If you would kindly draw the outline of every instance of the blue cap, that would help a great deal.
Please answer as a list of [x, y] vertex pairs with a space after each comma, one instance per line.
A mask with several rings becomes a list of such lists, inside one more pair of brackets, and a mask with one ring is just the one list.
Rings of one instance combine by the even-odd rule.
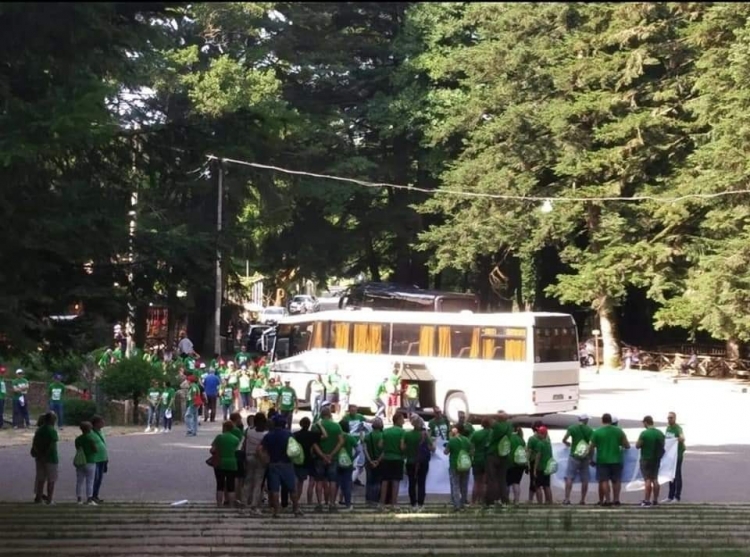
[[275, 414], [272, 419], [273, 424], [276, 425], [286, 425], [286, 417], [285, 417], [280, 414]]

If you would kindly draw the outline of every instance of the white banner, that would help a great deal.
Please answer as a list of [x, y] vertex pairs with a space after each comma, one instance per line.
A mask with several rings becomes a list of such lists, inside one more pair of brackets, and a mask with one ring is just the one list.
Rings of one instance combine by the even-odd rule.
[[[449, 457], [443, 454], [443, 440], [436, 440], [436, 450], [432, 457], [426, 483], [426, 492], [430, 494], [450, 494], [449, 469]], [[644, 489], [644, 483], [640, 471], [639, 461], [640, 451], [633, 447], [623, 453], [623, 465], [622, 482], [624, 491], [639, 491]], [[677, 439], [666, 439], [665, 453], [661, 461], [658, 480], [659, 484], [664, 484], [672, 481], [675, 475], [677, 460]], [[564, 481], [570, 449], [560, 442], [553, 445], [553, 455], [558, 464], [558, 469], [551, 482], [554, 487], [564, 488]], [[400, 486], [400, 494], [405, 496], [408, 492], [408, 482], [405, 476]], [[589, 466], [590, 483], [596, 483], [596, 466]], [[469, 494], [473, 485], [473, 475], [469, 482]], [[574, 489], [577, 489], [578, 479], [574, 483]]]

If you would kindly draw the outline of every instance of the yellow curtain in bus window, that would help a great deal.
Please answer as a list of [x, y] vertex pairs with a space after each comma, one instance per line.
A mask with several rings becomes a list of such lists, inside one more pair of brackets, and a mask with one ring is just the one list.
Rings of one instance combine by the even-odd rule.
[[506, 333], [508, 337], [517, 337], [515, 338], [507, 338], [505, 341], [505, 361], [524, 361], [526, 358], [526, 343], [525, 339], [526, 333], [526, 329], [508, 329]]
[[441, 357], [448, 358], [452, 357], [451, 338], [451, 328], [448, 326], [438, 327], [438, 356]]
[[480, 356], [480, 328], [474, 328], [472, 332], [472, 337], [469, 357], [472, 359], [478, 359]]
[[368, 325], [366, 324], [356, 323], [354, 327], [353, 352], [358, 353], [369, 353]]
[[[484, 338], [482, 342], [482, 355], [483, 359], [494, 359], [495, 346], [496, 338]], [[486, 336], [493, 336], [497, 335], [497, 330], [494, 328], [487, 328], [482, 330], [482, 334]]]
[[434, 355], [435, 326], [420, 326], [419, 355], [425, 357], [429, 357]]
[[311, 348], [323, 348], [323, 325], [320, 321], [313, 324], [313, 333], [312, 344]]
[[371, 324], [369, 327], [369, 348], [368, 353], [375, 354], [380, 354], [382, 345], [382, 337], [383, 325], [379, 324]]
[[348, 350], [349, 344], [349, 323], [334, 323], [334, 329], [335, 338], [334, 347], [337, 349]]

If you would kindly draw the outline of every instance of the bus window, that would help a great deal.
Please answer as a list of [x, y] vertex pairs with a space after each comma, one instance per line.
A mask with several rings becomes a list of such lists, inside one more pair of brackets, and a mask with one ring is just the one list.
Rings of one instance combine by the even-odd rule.
[[413, 355], [415, 356], [420, 354], [420, 347], [421, 331], [419, 325], [394, 323], [393, 326], [391, 354], [396, 355]]
[[351, 324], [347, 322], [332, 322], [330, 332], [330, 342], [329, 347], [331, 348], [349, 351], [350, 345], [350, 334]]
[[310, 348], [314, 348], [318, 349], [327, 346], [328, 342], [328, 322], [317, 321], [313, 324], [311, 344], [310, 343]]
[[555, 362], [578, 361], [576, 331], [575, 327], [535, 327], [534, 332], [534, 346], [535, 362], [540, 363]]
[[482, 359], [488, 359], [506, 361], [526, 361], [526, 330], [522, 328], [496, 328], [484, 328], [478, 329], [481, 340], [481, 344], [479, 347], [479, 339], [473, 338], [472, 348], [475, 355], [481, 352]]
[[384, 324], [372, 323], [355, 323], [353, 326], [353, 337], [352, 352], [356, 353], [379, 354], [388, 354], [389, 344], [389, 333], [388, 326]]
[[312, 347], [313, 331], [313, 323], [311, 322], [291, 325], [289, 328], [283, 327], [285, 334], [281, 333], [289, 339], [289, 356], [293, 356], [300, 353], [308, 350]]

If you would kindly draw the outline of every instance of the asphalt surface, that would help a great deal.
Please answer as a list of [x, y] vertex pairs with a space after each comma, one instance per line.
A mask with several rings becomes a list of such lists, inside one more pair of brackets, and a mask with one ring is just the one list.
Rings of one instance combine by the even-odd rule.
[[[742, 479], [750, 454], [750, 429], [745, 426], [750, 393], [742, 393], [739, 386], [730, 382], [695, 379], [680, 381], [676, 384], [669, 378], [655, 374], [635, 372], [605, 372], [598, 376], [591, 371], [583, 371], [581, 379], [581, 411], [590, 414], [592, 427], [598, 425], [601, 412], [608, 411], [619, 417], [631, 442], [635, 442], [641, 428], [640, 419], [647, 414], [653, 415], [658, 426], [665, 427], [667, 411], [676, 411], [685, 431], [688, 449], [683, 468], [683, 500], [693, 502], [750, 502], [750, 483]], [[213, 497], [214, 481], [212, 470], [205, 464], [210, 443], [219, 430], [218, 423], [201, 425], [198, 437], [186, 437], [184, 427], [180, 424], [169, 434], [137, 434], [113, 437], [108, 440], [109, 472], [105, 477], [100, 496], [103, 500], [172, 502], [181, 500], [208, 501]], [[34, 466], [27, 446], [0, 448], [0, 501], [18, 501], [31, 500], [33, 493]], [[75, 500], [74, 448], [72, 442], [63, 442], [59, 448], [60, 464], [56, 500]], [[560, 414], [543, 418], [552, 429], [552, 442], [560, 442], [564, 428], [577, 421], [576, 414]], [[643, 497], [640, 493], [623, 493], [623, 502], [637, 502]], [[527, 480], [525, 476], [522, 486], [522, 500], [526, 498]], [[363, 501], [361, 491], [355, 491], [355, 503]], [[595, 489], [590, 488], [589, 501], [595, 502]], [[555, 491], [555, 500], [562, 500], [561, 493]]]

